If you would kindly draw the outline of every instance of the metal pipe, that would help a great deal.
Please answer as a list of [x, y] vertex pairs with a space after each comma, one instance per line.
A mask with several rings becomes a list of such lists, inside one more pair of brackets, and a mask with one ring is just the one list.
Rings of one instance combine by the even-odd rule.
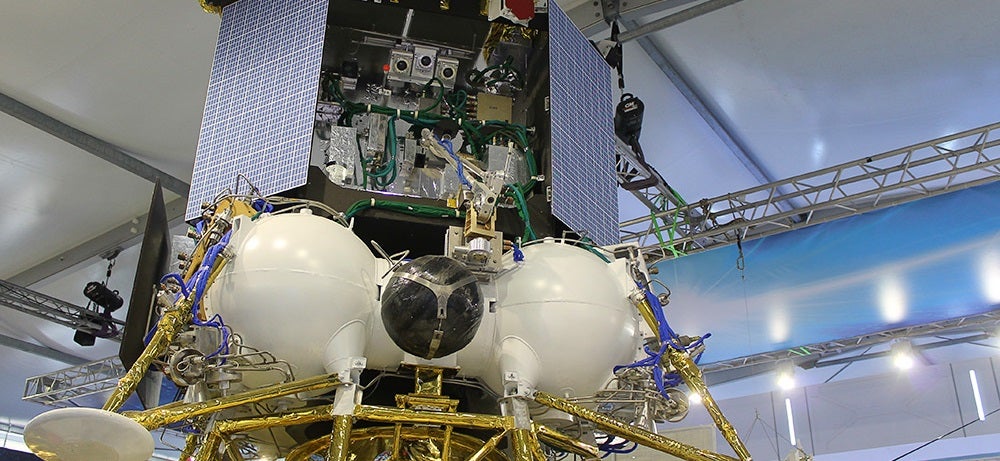
[[590, 421], [607, 434], [626, 438], [639, 444], [674, 456], [689, 461], [736, 461], [736, 459], [725, 455], [711, 452], [676, 441], [644, 430], [617, 420], [544, 392], [539, 391], [534, 396], [535, 402], [549, 407]]
[[705, 384], [700, 370], [688, 354], [672, 347], [666, 347], [666, 355], [668, 360], [690, 389], [701, 396], [703, 405], [711, 416], [716, 426], [741, 460], [751, 460], [751, 455], [734, 428], [724, 415]]
[[658, 343], [662, 342], [659, 332], [659, 328], [653, 312], [652, 307], [649, 302], [645, 297], [645, 294], [640, 292], [635, 295], [634, 294], [633, 303], [651, 330]]
[[327, 461], [347, 461], [349, 456], [349, 450], [353, 420], [352, 415], [335, 415], [333, 418], [333, 426], [330, 438], [330, 444]]
[[437, 413], [419, 412], [405, 409], [363, 405], [358, 405], [354, 413], [358, 419], [374, 422], [389, 423], [402, 423], [447, 425], [465, 428], [492, 429], [496, 430], [509, 429], [513, 427], [513, 417], [508, 417], [462, 413]]
[[174, 308], [166, 310], [157, 324], [157, 330], [143, 352], [132, 366], [119, 381], [116, 387], [102, 408], [108, 411], [117, 412], [136, 389], [140, 381], [146, 374], [153, 360], [161, 355], [173, 341], [179, 329], [186, 325], [189, 321], [191, 316], [191, 300], [184, 298], [176, 304]]
[[640, 26], [637, 28], [620, 33], [618, 39], [622, 43], [636, 39], [656, 31], [673, 26], [739, 2], [741, 0], [709, 0], [692, 7]]
[[334, 375], [324, 375], [288, 383], [283, 383], [224, 397], [188, 404], [151, 409], [143, 412], [125, 412], [124, 415], [131, 418], [150, 430], [187, 419], [246, 404], [255, 403], [288, 395], [333, 387], [340, 384], [340, 380]]

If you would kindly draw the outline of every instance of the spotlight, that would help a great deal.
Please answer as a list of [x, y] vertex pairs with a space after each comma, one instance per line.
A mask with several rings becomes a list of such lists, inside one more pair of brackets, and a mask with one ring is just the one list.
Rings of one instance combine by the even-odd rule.
[[95, 345], [96, 338], [94, 335], [80, 330], [76, 330], [73, 338], [74, 342], [79, 345], [87, 347]]
[[100, 330], [76, 330], [73, 341], [82, 346], [88, 347], [95, 345], [95, 338], [110, 338], [116, 336], [118, 332], [117, 326], [113, 323], [111, 314], [106, 310], [101, 313], [89, 311], [81, 312], [78, 316], [83, 320], [88, 321], [100, 326]]
[[778, 362], [777, 371], [777, 376], [776, 383], [780, 389], [787, 391], [792, 389], [795, 387], [796, 383], [794, 375], [795, 371], [795, 366], [793, 362], [789, 360]]
[[912, 345], [909, 340], [899, 340], [891, 345], [890, 352], [894, 366], [900, 370], [907, 370], [912, 369], [916, 362]]
[[90, 282], [86, 284], [83, 292], [86, 297], [93, 302], [104, 309], [108, 312], [114, 312], [123, 306], [123, 300], [117, 290], [110, 290], [104, 283], [96, 282]]

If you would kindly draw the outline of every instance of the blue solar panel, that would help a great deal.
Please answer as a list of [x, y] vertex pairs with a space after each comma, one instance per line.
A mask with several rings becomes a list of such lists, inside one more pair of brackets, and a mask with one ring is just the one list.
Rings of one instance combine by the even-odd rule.
[[327, 0], [242, 0], [224, 8], [196, 156], [186, 214], [188, 221], [200, 215], [200, 203], [212, 200], [222, 190], [234, 189], [238, 174], [243, 174], [266, 195], [278, 193], [306, 183], [328, 4]]
[[615, 171], [614, 112], [610, 68], [589, 42], [554, 2], [549, 2], [551, 99], [552, 141], [552, 209], [554, 215], [574, 230], [583, 231], [599, 245], [619, 243], [618, 223], [617, 184]]

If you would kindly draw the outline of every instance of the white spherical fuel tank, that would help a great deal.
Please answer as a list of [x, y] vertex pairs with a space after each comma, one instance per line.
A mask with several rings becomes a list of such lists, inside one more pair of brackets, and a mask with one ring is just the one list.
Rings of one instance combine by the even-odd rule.
[[365, 244], [350, 230], [338, 223], [306, 212], [262, 216], [253, 222], [243, 216], [236, 220], [229, 246], [236, 254], [206, 293], [206, 310], [209, 315], [218, 313], [231, 328], [242, 336], [246, 345], [269, 351], [292, 364], [297, 377], [302, 378], [341, 370], [348, 357], [363, 356], [368, 334], [367, 324], [375, 307], [377, 293], [375, 259]]
[[[521, 378], [537, 389], [560, 395], [591, 395], [603, 387], [613, 366], [631, 363], [639, 340], [638, 321], [634, 308], [628, 301], [623, 284], [605, 261], [585, 249], [547, 239], [543, 242], [523, 247], [524, 262], [497, 278], [497, 324], [499, 342], [494, 360], [498, 374], [516, 370]], [[499, 383], [491, 379], [490, 385], [496, 387]]]

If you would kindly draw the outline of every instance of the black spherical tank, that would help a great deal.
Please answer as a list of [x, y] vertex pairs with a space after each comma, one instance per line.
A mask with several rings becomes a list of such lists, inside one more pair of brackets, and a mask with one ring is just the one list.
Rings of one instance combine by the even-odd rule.
[[407, 353], [428, 359], [443, 357], [459, 351], [471, 342], [483, 316], [483, 306], [482, 295], [474, 275], [460, 262], [445, 256], [428, 255], [417, 258], [405, 264], [395, 271], [382, 295], [381, 315], [385, 329], [394, 343]]

